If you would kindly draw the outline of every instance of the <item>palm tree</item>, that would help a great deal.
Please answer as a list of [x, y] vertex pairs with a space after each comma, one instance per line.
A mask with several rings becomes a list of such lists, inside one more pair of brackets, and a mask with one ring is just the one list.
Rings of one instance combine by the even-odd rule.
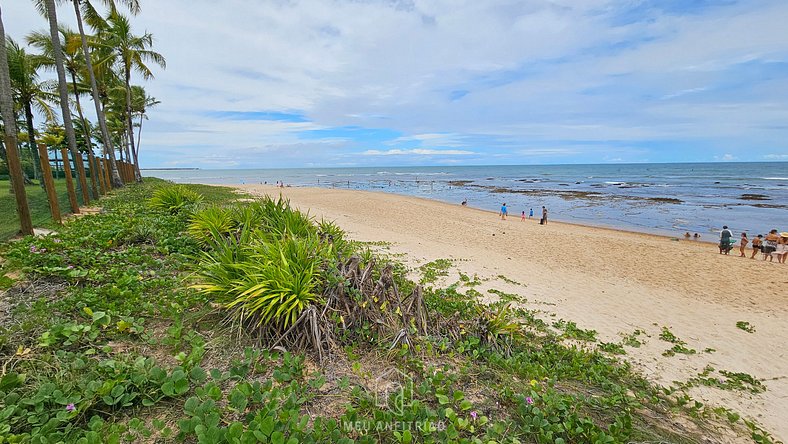
[[[82, 137], [85, 142], [85, 146], [91, 168], [91, 182], [95, 197], [98, 197], [96, 178], [98, 172], [94, 170], [95, 161], [92, 140], [90, 133], [90, 125], [84, 115], [81, 103], [80, 96], [89, 90], [78, 79], [78, 74], [84, 70], [84, 59], [81, 55], [80, 35], [71, 30], [61, 26], [58, 31], [62, 38], [61, 46], [64, 56], [64, 66], [71, 79], [71, 87], [75, 100], [75, 107], [79, 116], [79, 121], [77, 125], [82, 131]], [[26, 39], [28, 43], [42, 51], [40, 58], [42, 66], [55, 67], [54, 53], [52, 41], [44, 32], [38, 31], [28, 35]]]
[[[53, 52], [58, 79], [58, 91], [60, 98], [60, 102], [67, 143], [73, 159], [78, 178], [78, 182], [85, 205], [90, 201], [88, 193], [86, 176], [84, 166], [81, 162], [77, 162], [77, 156], [78, 152], [73, 124], [68, 102], [68, 83], [66, 79], [63, 54], [60, 42], [57, 19], [55, 4], [55, 0], [44, 0], [44, 7], [49, 23], [50, 37], [52, 41]], [[79, 213], [79, 208], [72, 208], [74, 213]]]
[[[85, 35], [80, 5], [85, 8], [86, 16], [90, 19], [100, 19], [100, 15], [95, 10], [88, 0], [72, 0], [74, 8], [81, 39], [82, 48], [86, 63], [86, 67], [90, 81], [92, 94], [105, 151], [109, 157], [112, 182], [113, 187], [122, 187], [123, 183], [120, 177], [105, 117], [100, 99], [96, 78], [91, 59], [91, 53], [89, 49], [87, 36]], [[139, 0], [120, 0], [122, 4], [128, 7], [131, 13], [135, 15], [139, 12], [140, 8]], [[113, 12], [117, 9], [113, 0], [102, 0]]]
[[13, 40], [9, 38], [6, 41], [6, 49], [12, 90], [20, 106], [24, 111], [28, 146], [33, 162], [34, 177], [39, 178], [37, 163], [40, 162], [36, 143], [35, 130], [33, 119], [33, 108], [45, 116], [48, 122], [54, 120], [54, 112], [48, 102], [56, 100], [56, 96], [50, 92], [51, 86], [39, 80], [38, 69], [42, 66], [40, 57], [29, 54]]
[[6, 153], [11, 183], [15, 194], [17, 211], [20, 221], [22, 235], [33, 235], [32, 222], [23, 181], [21, 165], [16, 151], [17, 141], [17, 132], [14, 114], [9, 70], [5, 43], [6, 39], [2, 17], [2, 12], [0, 9], [0, 111], [6, 133], [6, 138], [9, 142]]
[[[132, 34], [130, 22], [127, 17], [115, 11], [111, 11], [107, 19], [108, 27], [102, 35], [101, 44], [107, 48], [112, 48], [117, 61], [121, 68], [125, 89], [125, 121], [128, 131], [128, 145], [134, 160], [136, 180], [141, 181], [141, 176], [139, 170], [139, 164], [136, 152], [133, 129], [132, 110], [132, 90], [130, 82], [132, 71], [138, 72], [146, 80], [152, 78], [153, 74], [145, 62], [152, 62], [166, 69], [166, 61], [162, 55], [150, 49], [153, 43], [153, 36], [149, 32], [139, 36]], [[106, 60], [102, 63], [109, 63], [111, 60]]]
[[138, 130], [136, 143], [135, 159], [138, 158], [141, 141], [141, 135], [143, 119], [148, 120], [147, 111], [148, 109], [161, 103], [154, 97], [148, 95], [142, 86], [132, 86], [132, 112], [139, 116], [139, 123], [137, 124]]

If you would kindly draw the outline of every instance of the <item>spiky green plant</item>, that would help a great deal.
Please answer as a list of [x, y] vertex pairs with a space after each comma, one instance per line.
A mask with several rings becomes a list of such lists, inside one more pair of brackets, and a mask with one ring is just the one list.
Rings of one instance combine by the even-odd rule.
[[203, 209], [193, 214], [190, 219], [188, 227], [188, 233], [204, 245], [215, 242], [228, 236], [237, 225], [233, 217], [231, 210], [220, 207], [211, 206]]
[[174, 185], [161, 188], [155, 191], [149, 202], [151, 208], [167, 211], [172, 214], [178, 213], [187, 208], [192, 207], [200, 203], [203, 199], [202, 195], [182, 185]]
[[275, 329], [286, 328], [296, 321], [304, 309], [320, 300], [317, 289], [320, 282], [324, 247], [315, 236], [304, 238], [288, 237], [254, 241], [246, 245], [235, 239], [228, 239], [224, 245], [211, 252], [204, 252], [197, 275], [201, 283], [195, 286], [200, 291], [221, 301], [229, 308], [234, 309], [236, 317], [243, 323], [250, 322], [258, 326], [269, 326]]
[[488, 307], [480, 306], [477, 308], [479, 316], [477, 326], [479, 337], [482, 343], [490, 346], [493, 348], [506, 352], [510, 349], [511, 339], [515, 336], [521, 334], [521, 323], [514, 319], [511, 303], [507, 303]]

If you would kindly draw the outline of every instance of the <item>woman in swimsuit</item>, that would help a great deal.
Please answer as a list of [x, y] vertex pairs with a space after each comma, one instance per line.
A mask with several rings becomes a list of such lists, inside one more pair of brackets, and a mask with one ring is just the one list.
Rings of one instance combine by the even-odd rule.
[[745, 250], [746, 245], [749, 243], [746, 232], [741, 233], [740, 248], [740, 257], [746, 257]]

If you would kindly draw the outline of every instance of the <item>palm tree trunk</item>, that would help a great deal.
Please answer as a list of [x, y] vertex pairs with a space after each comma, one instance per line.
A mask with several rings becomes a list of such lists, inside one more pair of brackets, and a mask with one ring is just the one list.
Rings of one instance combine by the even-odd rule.
[[32, 222], [25, 189], [23, 183], [23, 178], [21, 164], [16, 152], [17, 136], [16, 122], [15, 122], [9, 70], [5, 44], [6, 40], [1, 9], [0, 11], [0, 58], [0, 113], [2, 117], [6, 134], [6, 154], [8, 161], [9, 175], [11, 179], [11, 183], [15, 196], [17, 213], [20, 220], [21, 231], [23, 235], [33, 235]]
[[136, 147], [135, 156], [139, 155], [140, 144], [141, 140], [141, 132], [142, 128], [143, 120], [145, 113], [141, 111], [140, 115], [139, 124], [136, 142]]
[[[32, 156], [33, 162], [33, 172], [34, 178], [39, 179], [38, 166], [40, 163], [38, 152], [35, 138], [35, 130], [33, 126], [33, 115], [31, 105], [29, 101], [24, 103], [24, 110], [27, 128], [28, 138], [28, 146]], [[43, 188], [43, 180], [41, 184]]]
[[[45, 0], [45, 5], [47, 13], [58, 80], [58, 89], [63, 120], [68, 147], [77, 173], [78, 181], [78, 188], [80, 188], [83, 199], [83, 203], [87, 205], [90, 200], [88, 193], [84, 164], [77, 162], [77, 157], [78, 151], [74, 129], [68, 102], [68, 94], [63, 55], [61, 46], [54, 0]], [[79, 208], [72, 208], [76, 214], [79, 212]]]
[[126, 115], [129, 137], [129, 145], [131, 153], [133, 156], [134, 173], [136, 182], [141, 182], [141, 176], [139, 170], [137, 155], [135, 145], [133, 126], [131, 98], [130, 79], [131, 72], [130, 71], [131, 67], [126, 63], [125, 70], [126, 103]]
[[111, 173], [112, 186], [116, 188], [123, 187], [123, 182], [120, 177], [112, 144], [101, 103], [99, 96], [98, 89], [91, 59], [91, 53], [88, 47], [87, 40], [84, 30], [83, 22], [79, 5], [81, 0], [73, 0], [74, 9], [81, 38], [81, 42], [86, 65], [90, 80], [93, 99], [95, 105], [97, 117], [104, 147], [105, 153], [108, 153]]
[[94, 198], [98, 199], [99, 196], [97, 178], [97, 173], [94, 160], [93, 146], [90, 131], [89, 123], [84, 116], [81, 105], [76, 77], [76, 73], [74, 71], [70, 71], [76, 104], [76, 108], [81, 122], [82, 122], [85, 140], [87, 146], [88, 160], [91, 174], [90, 175], [92, 189]]

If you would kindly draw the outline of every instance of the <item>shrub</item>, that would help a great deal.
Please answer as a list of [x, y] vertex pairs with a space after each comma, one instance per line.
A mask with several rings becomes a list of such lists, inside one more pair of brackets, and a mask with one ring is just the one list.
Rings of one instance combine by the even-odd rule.
[[315, 237], [303, 238], [288, 237], [267, 241], [259, 240], [248, 246], [234, 244], [232, 240], [214, 253], [204, 255], [198, 274], [202, 283], [195, 286], [202, 292], [218, 298], [229, 308], [235, 309], [237, 318], [244, 323], [250, 321], [259, 326], [263, 325], [286, 328], [296, 321], [306, 306], [321, 299], [316, 290], [320, 279], [321, 251], [323, 247]]
[[174, 185], [160, 188], [154, 192], [152, 197], [149, 201], [149, 204], [152, 208], [166, 211], [172, 214], [180, 213], [184, 209], [198, 204], [203, 200], [203, 196], [184, 186], [180, 185]]
[[231, 213], [228, 209], [211, 206], [195, 213], [191, 217], [187, 230], [190, 235], [203, 244], [207, 244], [211, 242], [228, 236], [236, 225]]

